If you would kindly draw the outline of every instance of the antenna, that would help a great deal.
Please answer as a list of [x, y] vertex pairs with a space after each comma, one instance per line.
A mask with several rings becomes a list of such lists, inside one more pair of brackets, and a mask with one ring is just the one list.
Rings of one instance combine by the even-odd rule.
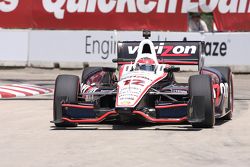
[[150, 36], [151, 38], [151, 31], [147, 30], [143, 30], [143, 36], [145, 39], [149, 39]]

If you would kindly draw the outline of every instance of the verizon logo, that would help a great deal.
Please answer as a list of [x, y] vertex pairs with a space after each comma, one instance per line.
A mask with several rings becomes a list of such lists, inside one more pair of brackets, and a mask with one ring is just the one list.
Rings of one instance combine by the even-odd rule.
[[[164, 46], [164, 43], [162, 43], [158, 46], [155, 46], [156, 54], [162, 56], [191, 56], [191, 55], [196, 53], [197, 49], [197, 46], [168, 46]], [[128, 50], [129, 54], [134, 54], [138, 51], [139, 47], [140, 46], [134, 46], [136, 47], [130, 46], [128, 46]]]
[[[133, 13], [176, 13], [178, 9], [176, 4], [181, 3], [181, 10], [180, 8], [181, 13], [194, 12], [202, 11], [203, 12], [213, 12], [217, 7], [219, 12], [223, 14], [228, 13], [250, 13], [250, 5], [248, 0], [200, 0], [194, 3], [193, 0], [185, 0], [181, 1], [175, 0], [157, 0], [159, 1], [153, 0], [42, 0], [43, 5], [45, 10], [50, 13], [54, 14], [55, 18], [59, 19], [63, 19], [65, 15], [65, 12], [72, 13], [93, 13], [99, 11], [105, 14], [106, 13], [114, 12], [117, 13], [126, 13], [124, 12]], [[2, 1], [11, 2], [19, 1], [17, 0], [0, 0], [0, 5]]]

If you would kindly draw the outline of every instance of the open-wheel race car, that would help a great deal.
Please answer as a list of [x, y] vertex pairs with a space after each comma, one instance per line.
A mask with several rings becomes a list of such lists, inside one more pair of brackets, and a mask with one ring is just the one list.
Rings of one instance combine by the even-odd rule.
[[[105, 121], [118, 121], [124, 123], [132, 121], [144, 121], [154, 123], [172, 123], [189, 122], [193, 127], [200, 128], [212, 128], [217, 118], [228, 120], [232, 119], [233, 105], [233, 86], [232, 73], [229, 67], [204, 67], [203, 43], [199, 41], [152, 41], [148, 39], [150, 36], [150, 31], [144, 31], [144, 35], [145, 39], [141, 41], [127, 41], [118, 43], [118, 52], [117, 59], [113, 60], [118, 66], [118, 76], [116, 76], [116, 69], [107, 67], [88, 67], [83, 70], [81, 81], [78, 76], [72, 75], [59, 75], [56, 80], [55, 84], [53, 122], [57, 127], [69, 127], [76, 126], [80, 123], [99, 123]], [[193, 65], [198, 66], [199, 73], [189, 77], [188, 83], [178, 83], [175, 79], [174, 73], [181, 70], [177, 65]]]

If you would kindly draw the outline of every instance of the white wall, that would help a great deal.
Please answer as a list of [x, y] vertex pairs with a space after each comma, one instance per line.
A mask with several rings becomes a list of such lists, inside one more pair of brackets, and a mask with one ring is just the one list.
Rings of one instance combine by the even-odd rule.
[[29, 31], [27, 30], [0, 30], [0, 66], [24, 66], [27, 64], [28, 58], [28, 51], [29, 35]]
[[[59, 63], [61, 67], [78, 68], [82, 68], [84, 63], [96, 64], [108, 66], [113, 65], [112, 59], [116, 57], [116, 42], [126, 40], [143, 40], [142, 32], [138, 31], [61, 31], [39, 30], [0, 30], [0, 50], [1, 48], [0, 61], [2, 66], [20, 64], [26, 65], [26, 61], [30, 65], [41, 67], [54, 67], [54, 63]], [[170, 41], [183, 40], [201, 40], [206, 42], [206, 51], [207, 55], [205, 61], [206, 65], [229, 65], [233, 67], [234, 71], [246, 71], [250, 72], [250, 49], [249, 45], [250, 33], [197, 33], [175, 32], [152, 32], [151, 40], [166, 40]]]

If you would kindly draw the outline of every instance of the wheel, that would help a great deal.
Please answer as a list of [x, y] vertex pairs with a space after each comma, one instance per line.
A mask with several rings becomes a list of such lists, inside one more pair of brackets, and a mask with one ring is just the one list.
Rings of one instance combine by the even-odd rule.
[[222, 74], [224, 78], [226, 83], [227, 81], [228, 85], [228, 104], [226, 110], [227, 114], [223, 117], [221, 118], [224, 120], [230, 120], [232, 119], [233, 107], [233, 101], [234, 103], [233, 97], [234, 99], [233, 94], [233, 84], [232, 73], [230, 67], [211, 67], [217, 70], [221, 73], [222, 73]]
[[208, 75], [194, 75], [189, 78], [189, 89], [190, 99], [195, 96], [200, 96], [204, 97], [204, 104], [205, 114], [205, 118], [202, 122], [198, 123], [192, 123], [192, 126], [196, 128], [211, 128], [214, 126], [215, 122], [215, 110], [214, 106], [213, 93], [212, 80], [210, 76]]
[[[74, 127], [78, 125], [76, 123], [66, 122], [61, 122], [63, 115], [61, 108], [61, 104], [64, 100], [65, 101], [69, 103], [77, 103], [78, 99], [79, 87], [80, 85], [78, 76], [70, 75], [59, 75], [56, 80], [55, 87], [54, 97], [53, 110], [54, 121], [56, 122], [55, 125], [55, 126], [60, 127]], [[56, 123], [59, 122], [61, 123]]]

